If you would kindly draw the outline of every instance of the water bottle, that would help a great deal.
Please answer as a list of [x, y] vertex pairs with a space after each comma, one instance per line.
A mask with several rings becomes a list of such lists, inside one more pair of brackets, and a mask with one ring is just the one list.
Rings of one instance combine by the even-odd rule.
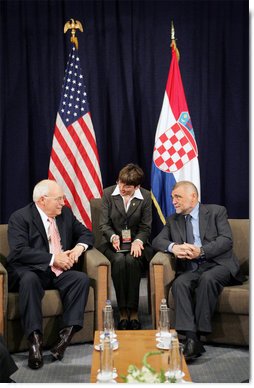
[[169, 352], [169, 370], [167, 374], [169, 379], [172, 378], [177, 382], [181, 382], [183, 375], [182, 369], [183, 353], [183, 344], [179, 343], [178, 339], [174, 338], [173, 340], [172, 338], [171, 346]]
[[99, 380], [104, 383], [109, 382], [113, 379], [113, 353], [112, 344], [110, 338], [110, 334], [105, 332], [104, 336], [104, 340], [103, 338], [100, 349], [100, 367]]
[[167, 306], [165, 297], [161, 300], [159, 317], [160, 335], [162, 337], [167, 337], [169, 333], [170, 326], [169, 323], [169, 309]]
[[112, 305], [110, 300], [107, 300], [105, 306], [103, 310], [103, 322], [104, 336], [107, 334], [109, 334], [111, 339], [112, 340], [114, 333], [114, 325], [113, 310]]

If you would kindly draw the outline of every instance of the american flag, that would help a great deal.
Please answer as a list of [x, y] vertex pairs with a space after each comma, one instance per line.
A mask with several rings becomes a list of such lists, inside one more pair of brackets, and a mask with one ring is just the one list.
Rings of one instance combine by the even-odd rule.
[[51, 154], [49, 168], [49, 179], [55, 180], [64, 190], [66, 197], [66, 205], [70, 206], [78, 219], [91, 229], [90, 199], [102, 196], [102, 183], [96, 139], [88, 104], [87, 94], [79, 58], [78, 53], [74, 45], [73, 45], [66, 68], [61, 99], [56, 121]]

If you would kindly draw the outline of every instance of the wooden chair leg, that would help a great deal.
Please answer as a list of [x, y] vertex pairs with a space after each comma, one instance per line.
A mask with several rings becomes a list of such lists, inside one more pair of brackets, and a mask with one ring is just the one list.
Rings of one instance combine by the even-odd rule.
[[4, 276], [1, 275], [0, 278], [0, 334], [3, 334], [4, 336]]
[[151, 314], [151, 286], [150, 281], [149, 270], [147, 273], [147, 288], [148, 304], [148, 313]]
[[97, 317], [97, 330], [102, 330], [103, 326], [103, 316], [102, 312], [105, 305], [105, 302], [108, 298], [108, 289], [107, 285], [108, 271], [108, 267], [103, 265], [98, 267], [98, 284], [100, 285], [99, 290], [98, 296]]

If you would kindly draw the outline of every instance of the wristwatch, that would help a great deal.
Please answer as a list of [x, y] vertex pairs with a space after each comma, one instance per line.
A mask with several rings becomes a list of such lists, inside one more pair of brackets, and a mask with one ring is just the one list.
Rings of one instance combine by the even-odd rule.
[[203, 259], [205, 258], [205, 254], [204, 249], [201, 245], [200, 250], [200, 258]]

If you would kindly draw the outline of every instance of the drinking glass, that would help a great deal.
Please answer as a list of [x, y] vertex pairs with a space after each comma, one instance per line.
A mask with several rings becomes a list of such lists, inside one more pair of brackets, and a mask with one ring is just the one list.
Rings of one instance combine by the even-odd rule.
[[111, 342], [109, 337], [107, 335], [106, 337], [102, 342], [100, 348], [100, 371], [99, 376], [97, 376], [98, 380], [102, 382], [109, 382], [112, 380], [113, 376], [113, 351]]
[[165, 308], [162, 310], [160, 310], [159, 322], [160, 336], [161, 338], [166, 337], [168, 337], [170, 327], [169, 312], [169, 308]]
[[175, 379], [177, 383], [178, 382], [181, 381], [184, 374], [182, 370], [183, 354], [183, 344], [179, 343], [178, 339], [174, 338], [171, 342], [171, 346], [169, 350], [169, 369], [167, 375], [168, 379]]
[[113, 339], [115, 335], [114, 330], [114, 325], [113, 310], [110, 311], [106, 310], [105, 309], [103, 318], [104, 326], [104, 334], [107, 333], [111, 334], [110, 335], [110, 339], [112, 340]]

